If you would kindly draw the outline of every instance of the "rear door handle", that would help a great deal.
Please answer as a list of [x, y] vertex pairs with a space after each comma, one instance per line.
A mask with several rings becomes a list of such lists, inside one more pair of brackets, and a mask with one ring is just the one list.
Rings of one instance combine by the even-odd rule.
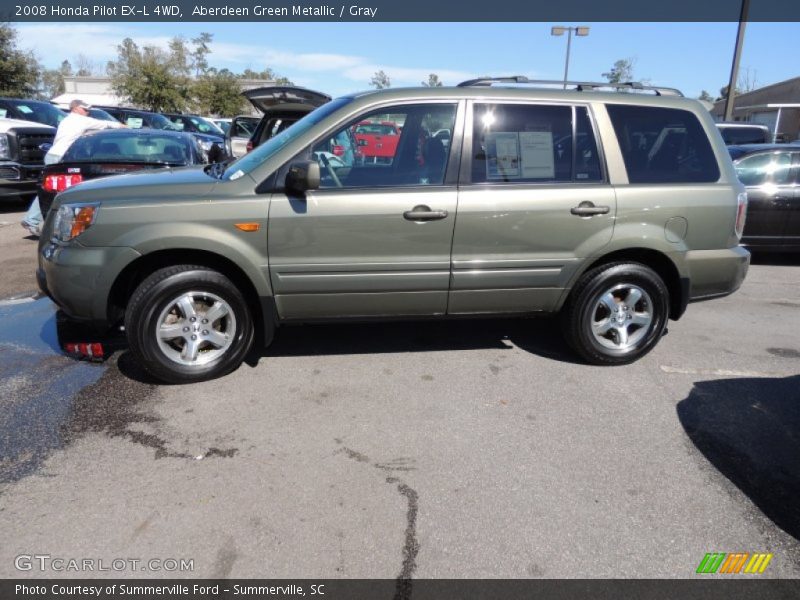
[[431, 208], [425, 205], [417, 205], [411, 210], [403, 212], [403, 215], [405, 219], [413, 221], [428, 221], [444, 219], [448, 216], [448, 212], [445, 210], [431, 210]]
[[584, 217], [604, 214], [608, 214], [610, 211], [610, 206], [595, 206], [591, 201], [583, 201], [576, 207], [571, 208], [570, 211], [572, 215], [580, 216]]

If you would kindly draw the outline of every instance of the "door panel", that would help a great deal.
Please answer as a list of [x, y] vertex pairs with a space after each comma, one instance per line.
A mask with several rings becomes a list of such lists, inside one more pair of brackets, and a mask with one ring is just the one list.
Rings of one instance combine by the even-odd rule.
[[[453, 245], [453, 274], [449, 313], [550, 311], [583, 258], [597, 251], [611, 240], [616, 209], [614, 189], [609, 185], [583, 186], [564, 184], [543, 187], [470, 189], [460, 191], [457, 223]], [[597, 207], [609, 206], [608, 214], [585, 217], [573, 215], [570, 211], [583, 202], [590, 202]]]
[[[303, 200], [280, 194], [273, 195], [270, 210], [268, 239], [272, 283], [281, 318], [319, 318], [353, 316], [444, 314], [446, 310], [451, 246], [457, 194], [456, 189], [414, 190], [396, 189], [381, 191], [310, 191]], [[434, 211], [447, 211], [447, 217], [438, 220], [421, 222], [405, 219], [404, 213], [422, 204]]]

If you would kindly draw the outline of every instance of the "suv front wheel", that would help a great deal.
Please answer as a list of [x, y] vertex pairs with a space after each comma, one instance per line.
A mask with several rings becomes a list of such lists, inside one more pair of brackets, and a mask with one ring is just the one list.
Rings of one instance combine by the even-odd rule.
[[251, 312], [244, 297], [232, 282], [219, 272], [197, 265], [179, 265], [158, 270], [142, 281], [133, 294], [125, 314], [125, 327], [131, 352], [150, 374], [167, 383], [187, 383], [206, 380], [227, 374], [241, 364], [253, 341], [254, 331]]
[[650, 351], [657, 344], [665, 329], [669, 312], [669, 293], [663, 281], [657, 273], [645, 265], [637, 263], [613, 263], [598, 267], [584, 274], [574, 288], [564, 315], [564, 331], [567, 342], [589, 363], [600, 365], [617, 365], [631, 363]]

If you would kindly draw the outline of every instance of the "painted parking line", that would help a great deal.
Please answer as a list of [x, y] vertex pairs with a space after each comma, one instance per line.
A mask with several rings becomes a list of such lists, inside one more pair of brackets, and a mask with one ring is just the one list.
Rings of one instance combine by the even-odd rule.
[[717, 369], [685, 368], [662, 365], [659, 367], [664, 373], [679, 374], [684, 374], [731, 377], [786, 377], [791, 375], [784, 373], [737, 370]]

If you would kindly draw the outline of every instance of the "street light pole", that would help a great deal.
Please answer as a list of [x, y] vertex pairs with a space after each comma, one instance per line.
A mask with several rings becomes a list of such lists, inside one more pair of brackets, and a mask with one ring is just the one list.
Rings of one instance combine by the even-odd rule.
[[561, 36], [566, 32], [568, 36], [565, 65], [563, 89], [566, 89], [568, 78], [568, 74], [571, 46], [571, 38], [574, 31], [576, 36], [588, 36], [589, 32], [589, 27], [583, 26], [572, 27], [558, 26], [553, 26], [551, 29], [551, 35], [556, 36]]

